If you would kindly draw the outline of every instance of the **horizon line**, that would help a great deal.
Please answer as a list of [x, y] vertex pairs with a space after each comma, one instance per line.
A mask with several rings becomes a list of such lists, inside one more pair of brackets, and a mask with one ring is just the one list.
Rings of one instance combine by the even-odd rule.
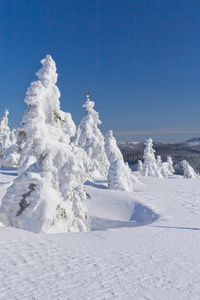
[[200, 128], [189, 128], [191, 129], [183, 128], [162, 128], [164, 129], [155, 130], [133, 131], [128, 131], [120, 132], [114, 131], [114, 135], [142, 135], [159, 134], [167, 134], [184, 133], [199, 133], [200, 135]]

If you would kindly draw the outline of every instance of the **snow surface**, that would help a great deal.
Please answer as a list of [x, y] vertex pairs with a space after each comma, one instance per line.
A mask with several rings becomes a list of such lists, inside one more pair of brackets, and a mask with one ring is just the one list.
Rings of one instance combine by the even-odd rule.
[[[199, 199], [200, 189], [199, 179], [186, 179], [180, 176], [173, 175], [169, 179], [149, 177], [139, 177], [140, 182], [134, 184], [134, 192], [126, 192], [107, 189], [105, 180], [99, 178], [93, 183], [86, 182], [85, 189], [90, 196], [87, 206], [91, 219], [92, 231], [72, 234], [38, 234], [10, 227], [0, 227], [0, 237], [1, 241], [0, 252], [0, 299], [92, 299], [148, 299], [152, 300], [159, 299], [200, 299], [200, 237], [200, 203]], [[0, 199], [4, 196], [6, 189], [17, 175], [15, 169], [4, 169], [0, 168]]]

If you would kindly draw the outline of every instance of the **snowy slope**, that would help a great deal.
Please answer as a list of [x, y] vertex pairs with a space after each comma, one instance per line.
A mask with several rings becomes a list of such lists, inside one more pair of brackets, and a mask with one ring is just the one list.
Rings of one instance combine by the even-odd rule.
[[[185, 179], [175, 176], [169, 179], [149, 178], [140, 178], [141, 183], [136, 183], [134, 193], [107, 190], [104, 180], [98, 179], [94, 184], [88, 183], [84, 187], [91, 197], [87, 204], [91, 217], [91, 226], [93, 231], [85, 233], [65, 234], [36, 234], [14, 228], [0, 227], [0, 299], [131, 299], [182, 299], [200, 299], [200, 240], [199, 235], [200, 231], [200, 179]], [[6, 186], [13, 180], [15, 171], [0, 169], [0, 197], [4, 195]]]

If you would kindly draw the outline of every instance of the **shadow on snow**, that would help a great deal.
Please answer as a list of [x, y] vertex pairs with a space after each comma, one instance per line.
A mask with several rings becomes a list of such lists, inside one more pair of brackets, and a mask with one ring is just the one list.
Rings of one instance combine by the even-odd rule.
[[184, 227], [180, 227], [166, 226], [161, 226], [155, 225], [151, 227], [165, 228], [170, 229], [177, 229], [192, 230], [200, 230], [200, 228], [196, 228]]
[[131, 227], [144, 226], [154, 222], [159, 218], [159, 215], [154, 212], [149, 208], [137, 202], [134, 208], [134, 211], [129, 221], [114, 220], [98, 218], [99, 217], [91, 217], [91, 231], [103, 230], [127, 227]]

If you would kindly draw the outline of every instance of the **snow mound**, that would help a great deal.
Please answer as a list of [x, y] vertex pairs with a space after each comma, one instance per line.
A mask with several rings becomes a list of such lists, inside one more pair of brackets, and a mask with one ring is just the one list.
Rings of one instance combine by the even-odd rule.
[[96, 183], [87, 182], [85, 187], [88, 194], [91, 197], [87, 204], [88, 209], [91, 221], [91, 231], [111, 229], [117, 228], [142, 226], [150, 224], [158, 219], [159, 215], [150, 208], [144, 204], [137, 202], [129, 192], [110, 190], [106, 187], [103, 181], [96, 181]]

